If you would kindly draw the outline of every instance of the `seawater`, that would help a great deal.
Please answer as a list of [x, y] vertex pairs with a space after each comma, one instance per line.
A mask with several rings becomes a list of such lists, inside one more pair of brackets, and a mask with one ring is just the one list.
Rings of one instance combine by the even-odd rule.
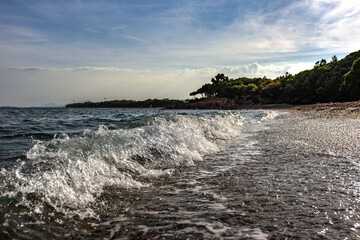
[[360, 192], [359, 157], [360, 149], [360, 121], [345, 121], [307, 117], [267, 110], [213, 111], [162, 110], [33, 108], [2, 108], [0, 112], [0, 237], [4, 239], [60, 239], [64, 238], [85, 239], [214, 239], [341, 238], [358, 238], [360, 226], [359, 210]]

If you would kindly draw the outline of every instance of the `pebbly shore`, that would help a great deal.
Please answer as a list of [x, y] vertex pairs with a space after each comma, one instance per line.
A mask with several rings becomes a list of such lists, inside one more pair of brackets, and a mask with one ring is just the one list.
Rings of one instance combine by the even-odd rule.
[[345, 102], [325, 103], [321, 103], [306, 105], [296, 105], [290, 106], [292, 105], [276, 106], [272, 107], [272, 109], [281, 110], [304, 115], [310, 118], [320, 118], [343, 119], [349, 119], [360, 120], [360, 101], [354, 101], [352, 102]]

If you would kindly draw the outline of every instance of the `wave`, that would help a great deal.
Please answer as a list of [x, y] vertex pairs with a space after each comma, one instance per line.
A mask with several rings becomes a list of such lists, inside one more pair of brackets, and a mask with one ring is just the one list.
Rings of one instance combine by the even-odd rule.
[[[84, 130], [81, 134], [72, 136], [64, 134], [57, 136], [53, 140], [43, 141], [37, 140], [35, 144], [26, 154], [27, 160], [19, 160], [17, 165], [10, 169], [2, 168], [0, 172], [1, 185], [1, 194], [9, 199], [15, 199], [20, 205], [25, 206], [35, 213], [41, 213], [45, 206], [50, 206], [60, 213], [70, 216], [77, 215], [81, 218], [90, 217], [96, 217], [94, 209], [88, 206], [95, 203], [106, 187], [138, 188], [151, 186], [151, 179], [163, 176], [170, 176], [178, 167], [190, 166], [202, 160], [204, 156], [219, 151], [222, 142], [226, 141], [240, 134], [240, 127], [243, 123], [243, 118], [240, 113], [222, 112], [215, 112], [206, 115], [196, 114], [191, 115], [177, 114], [152, 117], [147, 120], [144, 125], [126, 129], [109, 129], [101, 124], [97, 130]], [[35, 196], [36, 202], [31, 196]]]

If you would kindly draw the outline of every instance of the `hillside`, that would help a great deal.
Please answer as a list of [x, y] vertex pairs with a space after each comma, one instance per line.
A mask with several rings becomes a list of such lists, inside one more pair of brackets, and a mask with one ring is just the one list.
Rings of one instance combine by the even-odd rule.
[[249, 78], [243, 77], [235, 79], [230, 79], [226, 76], [220, 73], [211, 79], [211, 83], [204, 84], [202, 87], [189, 94], [192, 96], [201, 96], [201, 99], [192, 100], [191, 102], [203, 101], [204, 98], [215, 97], [232, 99], [237, 105], [260, 104], [276, 104], [280, 103], [295, 104], [308, 104], [322, 102], [338, 102], [359, 100], [360, 96], [360, 51], [352, 53], [339, 61], [335, 55], [329, 63], [324, 59], [316, 62], [314, 68], [310, 70], [303, 71], [295, 75], [287, 73], [274, 79], [262, 78]]

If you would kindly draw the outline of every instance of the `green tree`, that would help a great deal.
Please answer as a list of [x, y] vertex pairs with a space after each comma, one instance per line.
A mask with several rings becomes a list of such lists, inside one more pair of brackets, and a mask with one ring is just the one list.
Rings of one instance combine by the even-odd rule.
[[320, 62], [320, 66], [322, 66], [326, 65], [327, 62], [326, 59], [322, 59]]
[[358, 100], [360, 96], [360, 58], [358, 58], [358, 59], [354, 61], [350, 71], [344, 75], [344, 81], [341, 87], [342, 92], [343, 91], [347, 91], [349, 93], [351, 100]]
[[222, 73], [218, 73], [215, 77], [211, 79], [211, 82], [214, 83], [225, 83], [229, 81], [229, 78]]

